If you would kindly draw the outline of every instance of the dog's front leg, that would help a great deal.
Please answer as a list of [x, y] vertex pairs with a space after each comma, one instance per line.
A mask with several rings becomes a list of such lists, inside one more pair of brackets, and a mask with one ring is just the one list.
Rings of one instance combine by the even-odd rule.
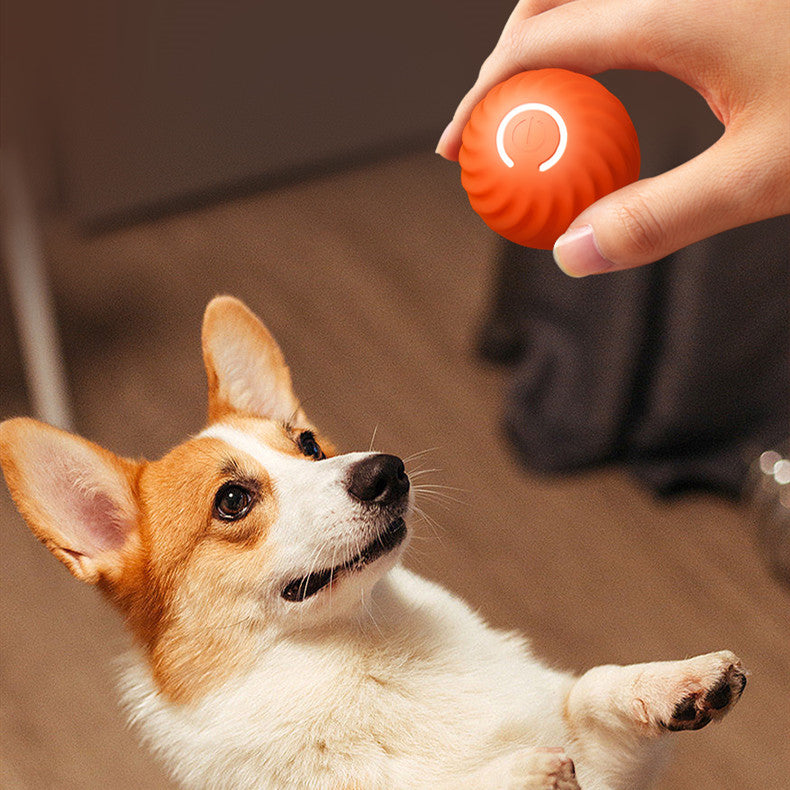
[[746, 683], [746, 676], [737, 657], [729, 651], [721, 651], [685, 660], [647, 663], [627, 666], [599, 666], [587, 672], [574, 683], [566, 700], [565, 715], [574, 743], [571, 752], [576, 760], [582, 788], [636, 788], [648, 786], [662, 756], [653, 736], [672, 731], [698, 729], [724, 716], [740, 698]]

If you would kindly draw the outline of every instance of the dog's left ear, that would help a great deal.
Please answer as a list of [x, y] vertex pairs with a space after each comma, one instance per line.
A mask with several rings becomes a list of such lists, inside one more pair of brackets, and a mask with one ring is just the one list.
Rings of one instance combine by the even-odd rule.
[[115, 582], [120, 579], [126, 563], [138, 545], [139, 514], [135, 490], [141, 463], [117, 456], [89, 441], [29, 418], [16, 418], [0, 423], [0, 462], [12, 497], [33, 533], [78, 578], [89, 583], [104, 581]]
[[285, 421], [303, 417], [298, 400], [293, 391], [290, 372], [279, 346], [262, 322], [239, 300], [229, 296], [220, 296], [213, 299], [206, 308], [202, 331], [203, 354], [208, 383], [208, 417], [211, 422], [231, 413], [236, 413]]

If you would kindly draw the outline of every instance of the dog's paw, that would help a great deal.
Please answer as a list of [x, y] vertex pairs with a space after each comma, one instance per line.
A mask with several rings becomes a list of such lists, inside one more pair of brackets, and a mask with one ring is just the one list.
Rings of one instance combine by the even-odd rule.
[[502, 784], [497, 786], [505, 790], [580, 790], [576, 779], [573, 761], [567, 756], [562, 748], [537, 748], [514, 753], [509, 761], [507, 776], [502, 778]]
[[747, 682], [747, 678], [737, 657], [727, 651], [711, 655], [721, 657], [718, 673], [706, 682], [692, 685], [684, 696], [677, 701], [670, 717], [666, 722], [661, 722], [662, 726], [671, 731], [690, 730], [700, 729], [715, 719], [723, 717], [734, 705], [742, 694]]
[[739, 699], [746, 685], [746, 675], [737, 656], [729, 651], [722, 651], [676, 662], [663, 662], [647, 666], [639, 677], [636, 701], [642, 711], [645, 721], [669, 731], [696, 730], [724, 716]]

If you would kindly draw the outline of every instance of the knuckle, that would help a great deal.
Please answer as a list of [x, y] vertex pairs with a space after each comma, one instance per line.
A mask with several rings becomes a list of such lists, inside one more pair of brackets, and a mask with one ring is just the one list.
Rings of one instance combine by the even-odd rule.
[[530, 19], [514, 21], [505, 26], [499, 39], [493, 50], [483, 62], [479, 71], [479, 81], [486, 81], [490, 78], [505, 72], [514, 73], [514, 67], [522, 70], [526, 67], [524, 63], [526, 43], [529, 39], [527, 29]]
[[496, 48], [495, 50], [485, 58], [480, 67], [478, 74], [478, 82], [483, 82], [487, 80], [489, 75], [496, 69], [496, 64], [498, 60], [498, 52]]
[[525, 43], [528, 39], [527, 28], [529, 24], [529, 20], [521, 20], [514, 22], [506, 27], [492, 55], [496, 55], [499, 62], [504, 62], [520, 65], [523, 54]]
[[630, 254], [649, 256], [658, 248], [663, 239], [663, 226], [652, 207], [641, 198], [628, 204], [621, 204], [616, 210], [617, 220], [622, 229]]

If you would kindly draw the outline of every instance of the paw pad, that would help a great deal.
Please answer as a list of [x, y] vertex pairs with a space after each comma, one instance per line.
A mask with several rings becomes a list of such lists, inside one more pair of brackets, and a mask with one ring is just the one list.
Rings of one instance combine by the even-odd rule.
[[677, 703], [668, 722], [661, 725], [670, 731], [697, 730], [705, 726], [715, 718], [720, 718], [735, 704], [742, 694], [747, 682], [746, 676], [738, 666], [730, 665], [710, 687], [685, 697]]

